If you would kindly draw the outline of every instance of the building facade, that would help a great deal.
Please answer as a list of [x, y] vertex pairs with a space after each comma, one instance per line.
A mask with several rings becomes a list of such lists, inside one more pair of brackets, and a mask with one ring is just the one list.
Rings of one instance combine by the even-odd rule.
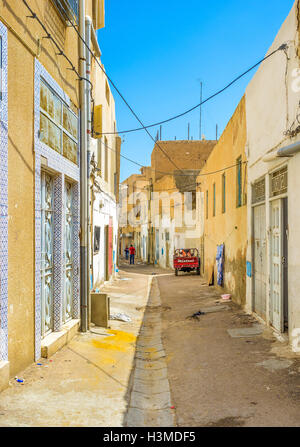
[[299, 76], [299, 2], [296, 1], [289, 15], [281, 28], [267, 54], [279, 49], [263, 63], [246, 89], [247, 143], [246, 147], [248, 162], [248, 210], [247, 237], [249, 242], [247, 253], [248, 269], [246, 306], [249, 311], [253, 312], [283, 336], [287, 337], [295, 352], [300, 352], [300, 340], [299, 263], [298, 249], [300, 240], [299, 236], [300, 218], [298, 202], [300, 158], [299, 113], [300, 87]]
[[246, 141], [246, 124], [245, 97], [243, 97], [236, 110], [226, 127], [217, 144], [212, 151], [205, 165], [197, 179], [202, 196], [202, 205], [201, 209], [203, 226], [201, 233], [201, 247], [202, 271], [208, 281], [218, 286], [218, 276], [216, 260], [218, 247], [223, 247], [223, 261], [222, 278], [219, 283], [224, 292], [230, 293], [234, 301], [241, 305], [245, 305], [246, 293], [246, 262], [247, 240], [247, 163], [245, 151]]
[[[55, 0], [42, 1], [32, 0], [28, 2], [9, 0], [0, 3], [1, 98], [0, 103], [1, 119], [0, 179], [0, 388], [7, 386], [8, 379], [42, 356], [49, 356], [78, 330], [80, 315], [80, 153], [81, 137], [80, 128], [79, 69], [78, 35], [70, 23], [77, 24], [79, 19], [79, 6], [84, 6], [85, 15], [90, 17], [96, 30], [104, 26], [104, 2], [99, 0], [73, 1], [60, 2]], [[91, 41], [91, 50], [95, 49]]]

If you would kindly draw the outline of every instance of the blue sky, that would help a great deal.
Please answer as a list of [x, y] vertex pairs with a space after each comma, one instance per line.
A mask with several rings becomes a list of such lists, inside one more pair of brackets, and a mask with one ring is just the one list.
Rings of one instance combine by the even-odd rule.
[[[177, 0], [153, 0], [149, 1], [133, 0], [106, 0], [106, 27], [98, 32], [98, 38], [106, 71], [138, 115], [146, 125], [166, 119], [199, 103], [200, 90], [199, 79], [203, 81], [203, 99], [217, 91], [264, 56], [293, 5], [294, 0], [215, 0], [214, 2], [205, 0], [189, 0], [185, 2]], [[252, 72], [224, 93], [202, 107], [202, 132], [206, 139], [215, 139], [217, 123], [221, 134], [240, 100], [254, 72]], [[122, 147], [122, 153], [142, 164], [149, 165], [154, 144], [144, 130], [126, 135]], [[188, 123], [190, 123], [190, 135], [199, 140], [199, 109], [162, 127], [162, 140], [187, 139], [188, 133]], [[117, 127], [119, 131], [140, 127], [116, 92], [112, 89], [116, 103]], [[121, 182], [133, 173], [139, 172], [139, 167], [121, 158]], [[158, 128], [151, 128], [151, 133], [155, 138]]]

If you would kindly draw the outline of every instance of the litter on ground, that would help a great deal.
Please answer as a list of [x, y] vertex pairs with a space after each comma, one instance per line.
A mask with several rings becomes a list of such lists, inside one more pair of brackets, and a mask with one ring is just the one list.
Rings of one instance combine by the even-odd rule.
[[199, 319], [199, 316], [204, 315], [205, 315], [205, 313], [201, 311], [199, 311], [197, 312], [192, 315], [186, 318], [190, 318]]
[[117, 313], [115, 314], [111, 314], [110, 317], [111, 320], [117, 320], [126, 322], [130, 322], [132, 321], [130, 317], [127, 315], [123, 313]]

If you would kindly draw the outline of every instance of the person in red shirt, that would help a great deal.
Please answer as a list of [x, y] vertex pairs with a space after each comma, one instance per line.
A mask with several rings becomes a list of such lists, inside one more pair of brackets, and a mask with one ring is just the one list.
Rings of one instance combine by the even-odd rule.
[[135, 249], [132, 244], [129, 249], [130, 255], [130, 264], [134, 264], [135, 250]]

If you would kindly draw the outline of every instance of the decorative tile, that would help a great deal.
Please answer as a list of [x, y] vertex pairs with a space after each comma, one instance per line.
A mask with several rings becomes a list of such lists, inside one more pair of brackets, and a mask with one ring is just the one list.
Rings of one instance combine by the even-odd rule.
[[[40, 358], [41, 354], [41, 278], [40, 273], [41, 251], [41, 186], [40, 182], [41, 174], [41, 156], [46, 157], [48, 161], [48, 167], [56, 172], [54, 183], [54, 284], [53, 291], [54, 331], [60, 331], [62, 323], [62, 311], [64, 287], [64, 226], [64, 178], [66, 176], [74, 182], [74, 217], [73, 240], [74, 257], [73, 294], [73, 317], [78, 319], [80, 314], [79, 281], [80, 274], [79, 269], [79, 226], [80, 222], [79, 191], [80, 168], [52, 149], [40, 141], [39, 137], [40, 101], [40, 79], [43, 78], [60, 97], [69, 105], [70, 101], [68, 97], [57, 83], [53, 79], [37, 59], [35, 61], [35, 84], [34, 89], [35, 95], [34, 102], [35, 112], [34, 116], [35, 134], [35, 260], [35, 350], [35, 356], [36, 360]], [[77, 159], [80, 161], [79, 154]]]
[[8, 281], [8, 107], [7, 84], [7, 29], [0, 21], [0, 36], [2, 40], [2, 99], [0, 102], [0, 360], [8, 360], [8, 327], [7, 320], [8, 316], [7, 312], [8, 304], [8, 289], [7, 285]]

